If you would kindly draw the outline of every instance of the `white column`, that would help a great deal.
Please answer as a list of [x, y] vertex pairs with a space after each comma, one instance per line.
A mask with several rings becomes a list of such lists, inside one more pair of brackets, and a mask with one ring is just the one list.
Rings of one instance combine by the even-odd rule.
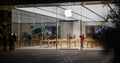
[[18, 46], [20, 46], [20, 27], [21, 29], [20, 21], [21, 23], [20, 18], [20, 11], [18, 14]]

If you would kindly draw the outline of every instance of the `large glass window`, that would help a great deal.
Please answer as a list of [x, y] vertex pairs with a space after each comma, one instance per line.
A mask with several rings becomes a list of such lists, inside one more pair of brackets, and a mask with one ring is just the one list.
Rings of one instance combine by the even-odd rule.
[[[104, 17], [105, 16], [108, 14], [108, 10], [110, 10], [106, 7], [104, 7], [100, 4], [98, 5], [87, 5], [83, 6], [79, 5], [71, 5], [55, 6], [50, 5], [52, 6], [33, 7], [16, 8], [12, 10], [12, 33], [15, 33], [17, 37], [17, 45], [15, 46], [22, 47], [29, 47], [43, 48], [60, 49], [64, 49], [68, 48], [78, 49], [92, 47], [92, 48], [97, 46], [95, 46], [96, 41], [92, 39], [92, 35], [91, 34], [100, 32], [101, 27], [97, 32], [96, 30], [99, 28], [97, 28], [95, 27], [104, 25], [104, 19], [95, 14], [95, 12], [100, 15]], [[84, 41], [82, 41], [81, 36], [84, 35]], [[90, 11], [91, 10], [95, 11], [94, 12], [94, 13]], [[113, 5], [112, 7], [114, 7]]]

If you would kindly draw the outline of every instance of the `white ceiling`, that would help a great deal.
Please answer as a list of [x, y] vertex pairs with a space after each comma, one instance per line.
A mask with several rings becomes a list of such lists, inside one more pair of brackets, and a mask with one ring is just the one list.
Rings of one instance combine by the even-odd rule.
[[[103, 4], [97, 4], [97, 5], [85, 5], [85, 7], [86, 7], [90, 9], [96, 13], [94, 13], [88, 10], [89, 10], [81, 6], [81, 5], [77, 5], [77, 6], [70, 6], [71, 9], [72, 9], [72, 13], [74, 14], [72, 16], [71, 18], [65, 17], [64, 13], [65, 9], [67, 9], [69, 6], [47, 6], [47, 7], [28, 7], [28, 8], [15, 8], [20, 10], [24, 10], [24, 11], [32, 12], [32, 13], [36, 13], [36, 14], [45, 15], [45, 16], [50, 16], [50, 17], [58, 18], [63, 20], [82, 20], [82, 21], [104, 21], [104, 19], [100, 17], [101, 16], [103, 17], [106, 18], [107, 14], [108, 14], [110, 9], [108, 6], [104, 6]], [[114, 8], [114, 5], [113, 4], [110, 4], [111, 7]], [[97, 13], [98, 15], [94, 14]], [[98, 15], [100, 15], [99, 17]], [[82, 16], [81, 15], [82, 15]]]

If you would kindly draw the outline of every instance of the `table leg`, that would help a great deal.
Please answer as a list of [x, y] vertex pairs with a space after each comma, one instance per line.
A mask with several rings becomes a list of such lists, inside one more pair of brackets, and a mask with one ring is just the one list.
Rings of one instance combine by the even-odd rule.
[[87, 40], [87, 48], [89, 43]]
[[50, 44], [50, 43], [48, 40], [48, 48]]
[[40, 47], [41, 49], [42, 42], [41, 40], [40, 43]]
[[75, 48], [76, 46], [76, 40], [75, 42]]
[[53, 42], [55, 41], [52, 41], [52, 48], [53, 46]]
[[69, 41], [69, 49], [71, 46], [71, 41]]
[[62, 42], [60, 40], [60, 47], [62, 47]]

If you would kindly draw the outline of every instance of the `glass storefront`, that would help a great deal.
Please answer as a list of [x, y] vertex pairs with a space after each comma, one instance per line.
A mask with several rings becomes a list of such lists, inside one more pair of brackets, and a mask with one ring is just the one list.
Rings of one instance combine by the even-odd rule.
[[[100, 45], [96, 43], [96, 41], [92, 39], [89, 33], [91, 29], [87, 29], [91, 27], [96, 27], [103, 26], [104, 24], [101, 17], [101, 19], [99, 18], [98, 20], [98, 15], [96, 18], [96, 15], [88, 10], [87, 10], [83, 7], [79, 5], [77, 6], [73, 6], [66, 5], [68, 6], [52, 6], [36, 7], [20, 8], [16, 8], [12, 10], [12, 33], [15, 33], [17, 37], [16, 47], [24, 47], [39, 48], [56, 49], [76, 49], [87, 48], [91, 48], [96, 47], [95, 45], [97, 44], [97, 46]], [[106, 13], [108, 9], [107, 7], [102, 7], [102, 5], [96, 5], [99, 7], [98, 9], [98, 12], [101, 12], [102, 14], [101, 10], [104, 10], [106, 12], [103, 14], [107, 15]], [[92, 9], [93, 10], [97, 9], [93, 6], [95, 5], [89, 5], [85, 7], [87, 7]], [[82, 40], [80, 38], [83, 33], [84, 35], [85, 40], [82, 43]], [[97, 28], [92, 28], [95, 29], [99, 29]], [[103, 8], [100, 10], [99, 9], [100, 8]], [[95, 17], [90, 17], [93, 16]], [[68, 13], [65, 13], [66, 12]]]

